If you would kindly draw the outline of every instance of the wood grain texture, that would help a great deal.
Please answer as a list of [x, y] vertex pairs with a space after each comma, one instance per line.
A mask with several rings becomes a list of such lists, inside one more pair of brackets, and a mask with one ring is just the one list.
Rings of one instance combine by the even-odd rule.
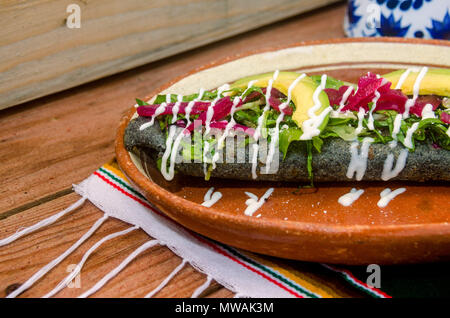
[[[237, 54], [270, 46], [286, 45], [305, 40], [324, 39], [343, 36], [342, 23], [345, 8], [344, 4], [337, 4], [253, 31], [91, 83], [12, 108], [0, 111], [0, 238], [4, 238], [23, 226], [28, 226], [65, 208], [79, 198], [71, 190], [71, 184], [80, 182], [114, 155], [113, 142], [117, 125], [124, 112], [134, 104], [134, 97], [142, 98], [165, 82], [197, 67], [232, 54]], [[16, 283], [22, 283], [41, 267], [62, 253], [86, 231], [103, 214], [87, 202], [83, 207], [62, 219], [53, 226], [26, 237], [6, 247], [0, 247], [0, 298], [6, 295], [6, 289]], [[180, 259], [167, 249], [155, 247], [135, 260], [128, 268], [94, 296], [99, 297], [141, 297], [157, 286], [164, 277], [179, 264]], [[125, 236], [106, 243], [90, 257], [82, 272], [82, 289], [64, 289], [56, 297], [72, 297], [80, 294], [108, 272], [136, 248], [149, 239], [143, 231], [136, 231]], [[78, 262], [84, 252], [98, 240], [107, 234], [125, 229], [128, 225], [116, 220], [108, 220], [95, 235], [33, 287], [24, 293], [22, 297], [40, 297], [55, 286], [66, 274], [67, 265]], [[195, 289], [204, 282], [205, 276], [186, 266], [157, 297], [189, 297]], [[233, 293], [213, 283], [203, 297], [232, 297]], [[11, 1], [1, 2], [25, 8], [37, 1]]]
[[[62, 253], [84, 234], [102, 214], [98, 209], [87, 201], [82, 207], [67, 215], [53, 225], [29, 235], [7, 246], [0, 247], [0, 297], [4, 297], [11, 290], [12, 286], [23, 283], [37, 271]], [[180, 263], [181, 259], [164, 246], [155, 246], [140, 255], [93, 297], [142, 297], [159, 285], [161, 281], [175, 269]], [[87, 290], [142, 244], [152, 239], [143, 230], [136, 230], [125, 235], [106, 242], [93, 253], [86, 263], [80, 274], [80, 288], [65, 288], [55, 297], [75, 297]], [[70, 264], [77, 264], [88, 249], [104, 236], [129, 228], [130, 225], [115, 219], [109, 219], [97, 230], [95, 234], [31, 288], [23, 293], [21, 297], [40, 297], [54, 288], [67, 275]], [[53, 214], [79, 199], [78, 194], [72, 193], [0, 221], [0, 239], [15, 232], [18, 228], [32, 225], [40, 220]], [[187, 264], [156, 297], [189, 297], [195, 288], [203, 284], [205, 277]], [[214, 282], [204, 294], [207, 295], [218, 292], [223, 288]], [[221, 296], [231, 296], [232, 293], [221, 292]]]
[[[264, 25], [328, 4], [338, 0], [248, 0], [244, 1], [232, 0], [95, 0], [86, 1], [62, 0], [35, 0], [31, 1], [4, 1], [0, 9], [0, 109], [4, 108], [72, 87], [153, 61]], [[71, 29], [67, 27], [66, 20], [70, 13], [65, 12], [67, 7], [71, 3], [79, 4], [81, 11], [81, 28]]]
[[0, 217], [5, 212], [22, 207], [60, 191], [70, 189], [71, 185], [84, 179], [94, 170], [114, 156], [113, 144], [116, 128], [125, 111], [134, 104], [134, 97], [142, 98], [165, 82], [190, 70], [215, 60], [222, 59], [231, 54], [239, 54], [250, 50], [263, 48], [269, 45], [275, 46], [298, 42], [303, 40], [322, 39], [344, 36], [341, 26], [345, 7], [341, 5], [334, 5], [323, 11], [318, 11], [282, 22], [217, 43], [204, 48], [195, 50], [92, 83], [15, 107], [0, 112], [0, 176]]

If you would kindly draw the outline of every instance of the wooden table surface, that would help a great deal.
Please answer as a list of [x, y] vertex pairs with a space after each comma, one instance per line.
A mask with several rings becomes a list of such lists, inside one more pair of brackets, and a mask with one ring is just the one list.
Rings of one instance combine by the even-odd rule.
[[[223, 41], [184, 53], [66, 91], [23, 104], [0, 112], [0, 239], [9, 236], [22, 227], [29, 226], [64, 209], [80, 198], [72, 189], [72, 185], [83, 180], [101, 165], [114, 157], [114, 140], [117, 126], [121, 117], [134, 103], [134, 97], [142, 98], [165, 82], [192, 69], [229, 55], [270, 46], [286, 45], [302, 41], [343, 37], [342, 23], [346, 5], [340, 3], [261, 28]], [[11, 244], [0, 248], [0, 297], [4, 297], [18, 285], [24, 282], [42, 267], [61, 254], [83, 235], [103, 213], [87, 201], [81, 208], [63, 218], [53, 225], [22, 238]], [[154, 288], [182, 261], [166, 247], [156, 246], [142, 254], [92, 297], [142, 297]], [[65, 288], [55, 297], [75, 297], [88, 289], [150, 237], [143, 231], [139, 230], [107, 242], [88, 259], [80, 275], [81, 288]], [[33, 286], [23, 293], [20, 297], [40, 297], [52, 289], [66, 274], [71, 264], [77, 264], [83, 255], [93, 244], [106, 235], [128, 228], [129, 224], [113, 219], [108, 219], [91, 238]], [[156, 297], [190, 297], [193, 291], [205, 282], [205, 277], [187, 264]], [[201, 297], [233, 297], [232, 292], [213, 282]]]

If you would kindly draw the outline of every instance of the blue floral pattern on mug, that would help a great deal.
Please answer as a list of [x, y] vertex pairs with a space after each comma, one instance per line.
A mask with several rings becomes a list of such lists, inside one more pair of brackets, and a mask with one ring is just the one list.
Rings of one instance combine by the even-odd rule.
[[347, 13], [344, 20], [344, 29], [348, 37], [387, 36], [438, 39], [450, 40], [450, 0], [348, 0]]

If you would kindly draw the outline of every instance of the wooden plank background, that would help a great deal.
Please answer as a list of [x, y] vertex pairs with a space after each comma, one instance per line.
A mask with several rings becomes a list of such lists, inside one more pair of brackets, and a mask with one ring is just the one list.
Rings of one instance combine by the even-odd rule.
[[[233, 35], [333, 2], [337, 0], [147, 0], [15, 0], [1, 0], [0, 5], [0, 109], [21, 103], [135, 67]], [[70, 13], [66, 13], [67, 6], [72, 3], [79, 4], [81, 11], [81, 29], [71, 29], [66, 26], [66, 20]]]
[[[238, 54], [271, 46], [289, 45], [302, 41], [343, 37], [342, 23], [346, 5], [339, 3], [197, 49], [145, 65], [141, 67], [14, 107], [0, 111], [0, 239], [7, 237], [22, 227], [29, 226], [64, 209], [80, 197], [71, 190], [72, 183], [79, 183], [101, 165], [113, 158], [115, 132], [121, 117], [134, 103], [134, 98], [143, 98], [162, 84], [190, 70], [208, 63], [212, 60], [222, 59], [232, 54]], [[0, 297], [3, 297], [79, 239], [96, 220], [102, 216], [102, 212], [87, 201], [81, 208], [66, 216], [52, 226], [25, 237], [7, 246], [0, 247]], [[168, 249], [155, 246], [138, 257], [117, 277], [112, 280], [93, 297], [141, 297], [153, 289], [182, 261]], [[64, 289], [56, 297], [70, 297], [80, 295], [116, 266], [137, 247], [150, 238], [141, 229], [108, 242], [91, 255], [81, 273], [81, 288]], [[67, 273], [67, 265], [78, 263], [83, 253], [105, 235], [124, 229], [129, 225], [111, 218], [98, 231], [75, 252], [21, 296], [26, 297], [40, 297], [52, 289]], [[205, 277], [187, 265], [156, 297], [189, 297], [195, 289], [205, 281]], [[231, 292], [215, 283], [202, 295], [206, 297], [232, 297]]]

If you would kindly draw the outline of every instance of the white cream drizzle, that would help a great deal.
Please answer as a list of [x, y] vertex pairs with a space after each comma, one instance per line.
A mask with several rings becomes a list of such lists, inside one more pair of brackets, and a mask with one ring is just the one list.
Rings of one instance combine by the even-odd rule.
[[[178, 153], [178, 149], [181, 141], [182, 139], [185, 135], [185, 129], [183, 129], [176, 137], [171, 150], [170, 155], [169, 175], [172, 178], [169, 180], [173, 179], [174, 175], [175, 164], [176, 162], [176, 157]], [[190, 133], [189, 132], [186, 134], [190, 136]], [[164, 159], [165, 158], [161, 159], [164, 160]]]
[[158, 116], [163, 112], [164, 112], [165, 108], [167, 104], [164, 102], [162, 103], [161, 103], [159, 107], [155, 110], [155, 112], [150, 121], [150, 122], [145, 123], [141, 125], [139, 129], [142, 131], [143, 130], [151, 126], [153, 126], [155, 119]]
[[[393, 155], [389, 154], [386, 159], [383, 170], [382, 179], [385, 181], [397, 176], [404, 168], [408, 154], [408, 150], [405, 149], [401, 151], [395, 167], [392, 171], [393, 159]], [[413, 135], [417, 130], [420, 123], [416, 121], [407, 131], [403, 143], [405, 147], [410, 149], [413, 148]], [[397, 145], [397, 134], [399, 133], [401, 125], [401, 121], [404, 115], [399, 114], [395, 117], [394, 126], [392, 133], [394, 140], [389, 143], [390, 147], [393, 148]], [[422, 120], [430, 118], [436, 118], [432, 104], [426, 104], [421, 113]], [[423, 75], [419, 79], [420, 73], [418, 76], [419, 81], [416, 79], [414, 86], [414, 94], [415, 98], [411, 99], [413, 105], [418, 95], [420, 82], [426, 72], [426, 68], [422, 68], [421, 72]], [[396, 88], [401, 88], [402, 84], [412, 69], [409, 69], [403, 73]], [[409, 115], [409, 108], [408, 113]]]
[[203, 159], [204, 175], [206, 176], [208, 172], [207, 165], [208, 165], [207, 160], [207, 155], [210, 149], [210, 145], [208, 141], [204, 140], [203, 155]]
[[204, 88], [200, 88], [197, 98], [189, 102], [187, 106], [186, 105], [185, 114], [186, 112], [185, 116], [187, 120], [186, 128], [187, 127], [191, 124], [190, 118], [190, 114], [196, 102], [202, 99], [204, 94], [205, 90]]
[[402, 149], [397, 159], [395, 167], [392, 169], [393, 166], [394, 156], [392, 153], [388, 154], [388, 155], [384, 163], [382, 174], [382, 177], [381, 175], [382, 180], [386, 181], [397, 176], [404, 168], [406, 164], [407, 158], [409, 153], [407, 149]]
[[399, 79], [399, 80], [396, 85], [395, 89], [401, 89], [404, 82], [410, 73], [411, 73], [412, 69], [410, 68], [409, 68], [404, 71], [406, 72], [403, 72]]
[[214, 187], [211, 187], [206, 193], [204, 197], [204, 201], [201, 205], [206, 207], [210, 207], [219, 201], [222, 197], [222, 193], [218, 191], [214, 192]]
[[[237, 106], [240, 101], [240, 97], [235, 97], [233, 101], [233, 104], [230, 112], [231, 118], [229, 122], [227, 124], [223, 133], [220, 137], [217, 144], [217, 149], [221, 149], [223, 148], [225, 139], [228, 137], [231, 130], [234, 126], [236, 123], [233, 117], [234, 114]], [[213, 156], [212, 161], [213, 168], [214, 170], [216, 166], [216, 162], [220, 159], [220, 153], [218, 150]]]
[[377, 207], [383, 208], [387, 206], [392, 199], [393, 199], [400, 194], [405, 192], [406, 190], [406, 188], [399, 188], [393, 191], [392, 192], [390, 188], [386, 188], [380, 193], [380, 197], [381, 197], [377, 204], [379, 206]]
[[367, 166], [367, 161], [370, 144], [374, 142], [374, 139], [370, 137], [367, 137], [363, 139], [360, 151], [360, 154], [358, 154], [358, 148], [359, 142], [355, 141], [350, 145], [351, 159], [346, 175], [349, 179], [353, 178], [353, 177], [356, 172], [356, 180], [358, 181], [362, 180], [366, 170]]
[[360, 107], [357, 115], [358, 119], [358, 125], [355, 131], [356, 136], [357, 136], [362, 132], [364, 128], [363, 127], [363, 120], [365, 115], [365, 111], [364, 108]]
[[266, 95], [265, 97], [266, 103], [261, 116], [257, 119], [258, 124], [255, 130], [254, 137], [255, 141], [257, 141], [261, 135], [261, 131], [264, 118], [266, 112], [270, 110], [270, 106], [269, 99], [270, 101], [272, 87], [274, 82], [278, 76], [278, 70], [274, 72], [273, 78], [268, 81], [268, 85], [266, 89]]
[[[221, 137], [218, 142], [218, 147], [219, 149], [223, 148], [224, 144], [224, 141], [229, 134], [230, 130], [233, 128], [236, 123], [234, 119], [234, 114], [236, 110], [236, 108], [241, 99], [246, 93], [253, 85], [256, 81], [257, 80], [253, 80], [248, 83], [247, 87], [241, 95], [234, 98], [232, 107], [230, 113], [230, 121], [227, 125], [225, 129], [224, 133]], [[218, 159], [217, 157], [216, 162]]]
[[357, 116], [354, 115], [352, 111], [348, 110], [344, 112], [340, 112], [336, 111], [333, 110], [330, 114], [330, 118], [338, 118], [349, 119], [347, 118], [353, 119], [357, 119]]
[[221, 98], [220, 96], [223, 92], [224, 91], [229, 89], [229, 84], [224, 84], [217, 89], [217, 97], [216, 97], [208, 108], [207, 112], [207, 116], [205, 122], [205, 131], [203, 135], [204, 144], [203, 153], [204, 173], [206, 177], [207, 173], [207, 164], [208, 166], [207, 159], [207, 154], [209, 153], [210, 149], [210, 145], [208, 141], [207, 141], [205, 137], [209, 134], [211, 129], [210, 127], [211, 121], [214, 115], [214, 107], [219, 99]]
[[244, 212], [245, 215], [251, 216], [263, 205], [273, 192], [275, 188], [269, 188], [264, 194], [261, 198], [258, 199], [258, 197], [252, 193], [249, 192], [245, 192], [246, 195], [250, 197], [247, 199], [245, 203], [246, 203], [247, 207], [245, 211]]
[[[413, 139], [413, 134], [416, 132], [419, 127], [420, 122], [416, 122], [407, 130], [405, 138], [403, 144], [404, 142], [405, 147], [409, 148], [413, 148], [412, 137]], [[427, 119], [432, 118], [436, 118], [436, 116], [433, 110], [433, 105], [430, 104], [426, 104], [422, 111], [421, 115], [422, 117], [421, 121]]]
[[176, 131], [176, 127], [177, 126], [173, 125], [169, 127], [169, 133], [166, 142], [166, 148], [162, 158], [161, 165], [161, 172], [166, 180], [172, 180], [174, 176], [174, 170], [169, 170], [171, 171], [167, 172], [167, 161], [169, 157], [171, 154], [172, 145], [174, 136]]
[[402, 114], [397, 114], [394, 120], [392, 135], [392, 138], [395, 140], [397, 140], [397, 135], [400, 131], [402, 119]]
[[280, 71], [279, 70], [275, 70], [273, 77], [274, 82], [278, 77]]
[[156, 118], [158, 116], [162, 113], [164, 112], [165, 108], [167, 105], [171, 100], [171, 96], [170, 94], [166, 94], [166, 101], [160, 104], [160, 105], [155, 111], [155, 112], [152, 117], [150, 122], [145, 123], [141, 125], [139, 129], [141, 131], [153, 125]]
[[258, 156], [259, 148], [258, 140], [260, 136], [264, 117], [266, 112], [270, 109], [270, 105], [269, 101], [271, 94], [272, 87], [273, 83], [277, 78], [279, 74], [279, 70], [276, 70], [274, 73], [272, 78], [268, 81], [268, 85], [266, 89], [266, 104], [263, 110], [262, 114], [257, 121], [258, 123], [253, 136], [255, 142], [252, 147], [253, 149], [253, 154], [251, 159], [252, 167], [252, 178], [255, 179], [258, 177], [256, 172]]
[[173, 107], [172, 112], [173, 117], [171, 122], [172, 124], [176, 122], [177, 120], [178, 113], [179, 111], [179, 107], [182, 101], [183, 97], [182, 95], [177, 95], [177, 101]]
[[403, 143], [404, 143], [404, 146], [408, 148], [413, 148], [412, 139], [412, 137], [414, 133], [418, 128], [419, 126], [419, 122], [416, 122], [408, 129]]
[[413, 97], [412, 99], [408, 99], [405, 104], [405, 111], [403, 114], [403, 118], [408, 118], [410, 109], [413, 106], [419, 95], [421, 81], [422, 81], [428, 71], [428, 67], [423, 67], [420, 71], [414, 83], [413, 90]]
[[[319, 134], [318, 128], [325, 117], [332, 110], [330, 106], [319, 115], [314, 114], [322, 106], [318, 96], [325, 86], [327, 76], [323, 75], [321, 79], [321, 83], [313, 95], [314, 105], [308, 112], [310, 118], [301, 125], [304, 133], [299, 140], [307, 140]], [[347, 172], [347, 177], [352, 179], [356, 172], [356, 180], [362, 180], [367, 167], [368, 152], [373, 139], [368, 137], [363, 139], [359, 155], [357, 149], [359, 142], [355, 141], [350, 145], [351, 159]], [[161, 171], [166, 180], [172, 180], [174, 176], [174, 166], [178, 147], [183, 135], [183, 130], [173, 142], [176, 126], [170, 126], [166, 146], [161, 165]], [[390, 143], [391, 149], [397, 145], [397, 135], [400, 130], [402, 118], [408, 118], [410, 109], [414, 104], [419, 94], [420, 84], [429, 68], [423, 67], [420, 72], [414, 84], [412, 99], [408, 99], [405, 105], [405, 113], [397, 115], [394, 121], [394, 126], [392, 134], [394, 141]], [[404, 169], [408, 155], [408, 149], [403, 149], [398, 158], [394, 168], [392, 170], [394, 155], [389, 153], [383, 166], [382, 179], [385, 181], [395, 177]], [[289, 105], [292, 91], [305, 74], [301, 74], [288, 88], [288, 100], [279, 106], [281, 112], [276, 121], [275, 136], [271, 141], [269, 152], [266, 162], [266, 171], [268, 171], [273, 160], [275, 145], [279, 137], [279, 126], [284, 117], [283, 109]], [[264, 113], [269, 110], [270, 106], [269, 102], [272, 86], [278, 75], [277, 69], [268, 84], [266, 96], [266, 106], [263, 111], [263, 115], [258, 120], [258, 124], [254, 137], [257, 143], [253, 144], [252, 177], [256, 178], [256, 167], [259, 146], [257, 141], [261, 133], [262, 124]], [[261, 198], [249, 192], [245, 192], [249, 198], [246, 202], [247, 207], [243, 214], [251, 216], [261, 207], [275, 190], [270, 187]], [[406, 191], [405, 187], [392, 191], [388, 188], [380, 193], [380, 199], [377, 204], [381, 208], [386, 207], [393, 198]], [[362, 189], [358, 190], [354, 188], [350, 192], [341, 196], [337, 201], [344, 206], [348, 206], [355, 202], [364, 192]], [[205, 136], [209, 133], [211, 120], [214, 114], [213, 107], [219, 99], [222, 92], [230, 87], [227, 83], [218, 89], [218, 96], [207, 110], [206, 129]], [[213, 192], [215, 188], [211, 187], [204, 196], [203, 206], [210, 207], [220, 200], [223, 195], [219, 192]], [[224, 140], [235, 123], [233, 116], [239, 101], [237, 96], [233, 102], [230, 121], [227, 125], [224, 133], [219, 140], [218, 146], [222, 148]], [[150, 122], [141, 125], [140, 131], [153, 125], [155, 118], [163, 112], [170, 101], [170, 95], [166, 94], [166, 101], [157, 108]], [[407, 148], [412, 148], [412, 135], [418, 129], [419, 123], [414, 123], [407, 131], [404, 143]], [[375, 98], [372, 100], [374, 104], [369, 113], [368, 128], [374, 130], [372, 113], [380, 96], [379, 92], [375, 90]], [[422, 120], [436, 117], [431, 104], [427, 104], [422, 111]], [[196, 101], [200, 100], [204, 93], [204, 89], [200, 89], [199, 96], [188, 104], [186, 111], [187, 125], [190, 124], [189, 114]], [[173, 115], [172, 123], [176, 122], [179, 106], [183, 98], [179, 94], [172, 111]], [[357, 135], [363, 130], [362, 123], [365, 113], [364, 109], [360, 108], [358, 115]], [[344, 106], [345, 102], [353, 90], [351, 85], [344, 94], [337, 111], [338, 113]], [[400, 89], [412, 69], [408, 69], [402, 74], [395, 88]], [[251, 81], [242, 95], [252, 86], [255, 81]], [[213, 157], [213, 167], [218, 158], [217, 152]], [[167, 161], [170, 155], [170, 167], [167, 173]], [[209, 143], [205, 142], [205, 153], [209, 148]], [[446, 134], [450, 136], [450, 127]]]
[[[368, 113], [368, 119], [367, 126], [369, 130], [373, 130], [375, 129], [374, 124], [374, 120], [373, 113], [375, 110], [378, 100], [379, 99], [381, 95], [378, 91], [379, 90], [375, 90], [374, 94], [375, 94], [374, 98], [372, 100], [373, 105], [372, 106]], [[365, 112], [364, 108], [360, 107], [360, 108], [357, 115], [358, 119], [358, 125], [355, 131], [356, 135], [359, 135], [363, 130], [364, 129], [363, 124], [363, 120], [365, 116], [366, 112]], [[386, 84], [387, 80], [383, 79], [381, 83], [380, 87]], [[377, 73], [377, 78], [381, 78], [380, 77]]]
[[244, 96], [249, 89], [253, 86], [256, 81], [257, 83], [257, 80], [253, 80], [249, 81], [249, 82], [246, 89], [242, 94], [241, 96]]
[[421, 114], [422, 120], [428, 119], [431, 118], [436, 118], [436, 116], [433, 110], [433, 105], [431, 104], [426, 104], [423, 109]]
[[364, 190], [362, 189], [357, 190], [356, 188], [352, 188], [350, 192], [345, 194], [340, 197], [339, 196], [338, 203], [339, 203], [344, 206], [349, 206], [355, 202], [364, 192]]
[[[230, 135], [231, 128], [232, 129], [236, 123], [234, 119], [234, 114], [239, 103], [241, 99], [246, 93], [253, 85], [256, 81], [257, 80], [253, 80], [248, 83], [247, 87], [241, 95], [234, 98], [232, 107], [230, 113], [231, 117], [229, 122], [227, 124], [223, 134], [222, 135], [219, 139], [218, 142], [218, 149], [222, 149], [224, 147], [224, 143], [225, 139]], [[216, 166], [216, 162], [220, 159], [220, 153], [216, 152], [213, 157], [212, 160], [213, 170]]]
[[279, 127], [281, 122], [284, 118], [284, 114], [283, 110], [288, 106], [291, 100], [292, 96], [292, 92], [299, 82], [302, 79], [307, 75], [303, 73], [294, 80], [290, 85], [288, 89], [287, 101], [279, 105], [280, 114], [277, 118], [275, 128], [274, 134], [272, 136], [266, 161], [266, 173], [269, 173], [271, 165], [273, 161], [275, 152], [275, 147], [278, 142], [279, 138]]
[[256, 142], [252, 144], [253, 151], [251, 160], [252, 166], [252, 171], [251, 169], [252, 174], [252, 178], [255, 179], [257, 178], [256, 167], [257, 169], [257, 162], [259, 147], [257, 143], [258, 142]]
[[321, 108], [322, 104], [320, 101], [319, 95], [325, 88], [326, 83], [327, 79], [327, 75], [325, 73], [321, 78], [321, 83], [316, 89], [313, 94], [313, 98], [314, 104], [308, 111], [309, 119], [305, 120], [302, 124], [302, 129], [303, 133], [298, 140], [309, 140], [316, 136], [320, 135], [320, 131], [318, 128], [322, 123], [327, 115], [333, 110], [331, 106], [329, 106], [318, 115], [314, 114]]
[[353, 90], [353, 86], [350, 85], [347, 89], [343, 95], [343, 96], [340, 102], [339, 107], [337, 110], [337, 112], [341, 112], [344, 107], [346, 102]]
[[258, 201], [258, 197], [254, 194], [250, 192], [244, 192], [248, 197], [255, 200], [256, 201]]
[[229, 84], [224, 84], [217, 89], [217, 96], [213, 101], [208, 108], [205, 123], [205, 128], [206, 126], [205, 132], [205, 136], [209, 134], [211, 121], [214, 115], [214, 107], [219, 99], [221, 98], [220, 96], [224, 91], [229, 89], [230, 88]]
[[[377, 105], [378, 99], [379, 99], [381, 95], [378, 91], [378, 90], [379, 89], [375, 90], [375, 96], [372, 100], [373, 105], [369, 112], [368, 124], [367, 125], [370, 131], [375, 129], [374, 124], [374, 122], [373, 113]], [[387, 82], [387, 80], [383, 78], [381, 83], [380, 87], [384, 86]], [[379, 75], [377, 75], [377, 78], [379, 78]]]
[[[170, 144], [172, 148], [167, 148], [167, 140], [166, 143], [166, 149], [162, 159], [161, 166], [161, 172], [164, 166], [164, 173], [162, 172], [165, 179], [169, 181], [173, 179], [175, 166], [176, 157], [180, 143], [183, 137], [189, 135], [190, 137], [190, 133], [187, 129], [183, 129], [177, 136], [174, 142]], [[197, 98], [190, 102], [186, 108], [186, 114], [187, 122], [186, 127], [190, 125], [191, 122], [189, 116], [192, 109], [196, 101], [198, 101], [202, 98], [205, 90], [201, 88], [197, 97]], [[167, 161], [170, 156], [170, 162], [169, 171], [167, 174], [166, 169], [167, 165]], [[166, 156], [167, 149], [170, 149], [170, 154]], [[178, 100], [180, 100], [180, 95], [178, 95]], [[174, 131], [176, 128], [174, 125], [173, 127]], [[173, 117], [176, 118], [176, 116]]]

